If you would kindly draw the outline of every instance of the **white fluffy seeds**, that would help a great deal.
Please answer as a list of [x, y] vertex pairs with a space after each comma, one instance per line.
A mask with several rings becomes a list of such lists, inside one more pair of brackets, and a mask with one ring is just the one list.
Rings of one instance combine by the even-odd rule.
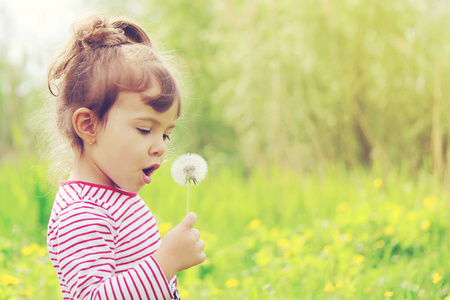
[[180, 155], [173, 163], [171, 169], [171, 173], [173, 178], [176, 183], [183, 186], [186, 185], [195, 185], [201, 182], [206, 176], [208, 170], [207, 168], [207, 164], [204, 158], [197, 154], [191, 153]]

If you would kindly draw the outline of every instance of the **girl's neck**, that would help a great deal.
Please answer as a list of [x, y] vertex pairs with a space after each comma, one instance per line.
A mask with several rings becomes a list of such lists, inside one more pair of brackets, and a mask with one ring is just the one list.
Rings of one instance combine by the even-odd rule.
[[74, 161], [71, 172], [68, 179], [70, 181], [82, 181], [114, 188], [117, 188], [113, 181], [107, 176], [103, 173], [101, 169], [97, 167], [95, 163], [86, 155], [83, 152], [79, 157], [79, 158]]

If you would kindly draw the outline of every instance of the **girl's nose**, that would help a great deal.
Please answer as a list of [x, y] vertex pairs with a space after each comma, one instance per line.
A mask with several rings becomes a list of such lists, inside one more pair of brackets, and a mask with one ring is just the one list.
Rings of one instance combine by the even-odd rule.
[[163, 137], [155, 139], [150, 148], [150, 155], [157, 156], [163, 156], [166, 151], [166, 143]]

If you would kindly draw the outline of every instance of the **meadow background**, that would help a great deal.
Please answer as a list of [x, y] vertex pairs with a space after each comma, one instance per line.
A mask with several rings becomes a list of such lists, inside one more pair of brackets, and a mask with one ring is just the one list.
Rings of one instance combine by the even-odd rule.
[[[206, 243], [207, 262], [178, 275], [182, 299], [450, 299], [450, 238], [449, 234], [450, 130], [450, 2], [443, 0], [324, 0], [320, 1], [268, 0], [226, 0], [110, 1], [83, 1], [83, 9], [128, 16], [139, 21], [163, 49], [170, 50], [183, 78], [185, 107], [172, 143], [174, 152], [152, 181], [140, 194], [156, 216], [162, 234], [181, 221], [185, 212], [186, 189], [175, 185], [170, 176], [170, 162], [178, 154], [195, 151], [207, 159], [210, 170], [206, 180], [191, 190], [191, 209], [199, 215], [197, 224]], [[19, 62], [9, 59], [11, 48], [8, 37], [15, 34], [10, 13], [0, 5], [0, 18], [4, 30], [0, 40], [0, 299], [60, 299], [58, 282], [46, 252], [46, 229], [56, 185], [48, 179], [48, 160], [38, 155], [42, 138], [36, 118], [48, 101], [45, 78], [36, 78], [30, 71], [29, 64], [35, 64], [33, 53], [25, 53]], [[50, 62], [50, 54], [36, 62], [44, 67]]]

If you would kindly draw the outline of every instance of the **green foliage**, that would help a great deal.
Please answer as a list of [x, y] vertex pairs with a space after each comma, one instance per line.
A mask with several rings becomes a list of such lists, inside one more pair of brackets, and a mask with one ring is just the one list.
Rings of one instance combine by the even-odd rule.
[[[179, 285], [184, 299], [448, 299], [450, 266], [448, 190], [442, 179], [449, 167], [449, 123], [446, 113], [449, 109], [449, 90], [445, 88], [450, 76], [450, 11], [446, 0], [392, 0], [366, 1], [356, 0], [292, 1], [223, 0], [111, 1], [96, 0], [95, 4], [109, 6], [112, 13], [138, 19], [149, 29], [152, 37], [164, 48], [173, 50], [185, 83], [184, 115], [175, 132], [178, 151], [200, 152], [214, 166], [206, 179], [191, 191], [191, 207], [199, 216], [197, 225], [206, 243], [207, 261], [202, 265], [179, 274]], [[58, 283], [45, 249], [45, 231], [53, 200], [53, 192], [48, 192], [45, 169], [26, 157], [34, 150], [27, 120], [39, 103], [35, 88], [26, 74], [26, 57], [22, 65], [13, 65], [4, 59], [7, 45], [0, 46], [0, 299], [59, 299]], [[179, 222], [184, 216], [186, 189], [174, 186], [166, 165], [155, 175], [154, 183], [140, 193], [157, 217], [163, 233]], [[20, 162], [6, 162], [6, 153], [19, 153]], [[358, 166], [370, 164], [375, 168], [368, 172]], [[427, 175], [421, 169], [434, 170], [435, 178]]]
[[[54, 196], [49, 191], [46, 183], [46, 172], [42, 167], [23, 161], [19, 162], [14, 162], [2, 163], [0, 174], [0, 212], [1, 210], [0, 220], [1, 236], [13, 239], [17, 239], [18, 237], [25, 236], [33, 242], [41, 241], [45, 234], [46, 226], [49, 218]], [[23, 220], [18, 223], [17, 220]]]
[[[248, 168], [275, 164], [306, 170], [340, 162], [350, 166], [383, 164], [388, 168], [406, 160], [413, 171], [428, 166], [438, 175], [445, 175], [450, 155], [447, 149], [450, 127], [445, 112], [449, 110], [449, 92], [445, 85], [450, 75], [450, 11], [446, 0], [382, 0], [378, 1], [344, 0], [327, 0], [318, 2], [285, 0], [273, 1], [241, 0], [197, 1], [178, 0], [162, 1], [96, 1], [85, 4], [108, 8], [110, 14], [128, 16], [139, 21], [148, 29], [153, 39], [174, 55], [185, 83], [185, 100], [184, 115], [175, 132], [178, 152], [190, 151], [200, 153], [219, 164], [244, 165]], [[24, 124], [29, 112], [34, 110], [39, 102], [25, 71], [27, 58], [22, 65], [15, 66], [0, 58], [0, 143], [0, 153], [32, 148], [29, 130]], [[5, 53], [6, 45], [0, 45], [0, 53]]]
[[[163, 48], [173, 50], [185, 83], [184, 115], [175, 132], [178, 152], [191, 151], [206, 156], [212, 167], [208, 177], [191, 191], [191, 207], [199, 216], [197, 225], [206, 243], [207, 261], [202, 265], [179, 274], [179, 283], [183, 298], [200, 299], [449, 299], [449, 194], [441, 176], [448, 172], [450, 155], [448, 151], [450, 125], [445, 113], [449, 110], [449, 91], [445, 88], [450, 74], [450, 11], [446, 0], [394, 0], [366, 1], [356, 0], [292, 1], [223, 0], [111, 1], [96, 0], [95, 4], [108, 6], [113, 14], [130, 16], [141, 21]], [[53, 200], [53, 192], [48, 192], [45, 169], [26, 157], [34, 150], [27, 120], [39, 103], [35, 88], [26, 74], [26, 57], [22, 65], [13, 65], [4, 59], [5, 45], [0, 46], [0, 299], [59, 299], [58, 284], [44, 245], [46, 227]], [[163, 233], [179, 222], [184, 216], [186, 189], [174, 186], [166, 165], [155, 175], [154, 183], [140, 193], [157, 217]], [[6, 162], [6, 153], [19, 153], [20, 162]], [[434, 171], [434, 178], [422, 172], [421, 168]], [[372, 164], [372, 172], [359, 167]]]
[[[375, 171], [348, 171], [341, 167], [329, 168], [324, 175], [310, 174], [306, 178], [297, 173], [274, 168], [269, 172], [258, 170], [248, 175], [236, 169], [226, 168], [212, 170], [201, 184], [192, 188], [190, 194], [190, 207], [198, 216], [196, 227], [201, 231], [208, 259], [204, 264], [180, 273], [178, 281], [182, 299], [384, 299], [447, 299], [450, 287], [449, 278], [450, 233], [448, 192], [425, 178], [411, 179], [407, 172], [394, 172], [383, 176]], [[50, 211], [53, 194], [42, 197], [43, 189], [36, 190], [36, 184], [43, 187], [43, 170], [30, 164], [18, 166], [10, 164], [0, 166], [0, 190], [12, 195], [3, 194], [1, 199], [15, 199], [1, 202], [0, 217], [3, 222], [0, 227], [0, 299], [42, 299], [59, 299], [56, 275], [45, 252], [44, 232]], [[164, 165], [154, 176], [153, 182], [140, 193], [156, 217], [162, 234], [178, 223], [185, 214], [187, 188], [175, 185], [170, 175], [170, 165]], [[41, 210], [37, 209], [38, 205], [46, 208]]]
[[191, 100], [186, 111], [190, 122], [180, 136], [190, 149], [211, 158], [223, 155], [252, 167], [266, 163], [275, 163], [304, 170], [339, 161], [355, 167], [360, 164], [384, 163], [388, 167], [406, 158], [413, 169], [422, 167], [427, 156], [432, 159], [434, 171], [442, 172], [446, 161], [449, 125], [444, 113], [450, 109], [448, 105], [449, 92], [444, 83], [450, 74], [450, 11], [446, 1], [405, 0], [359, 1], [344, 1], [330, 0], [317, 2], [284, 0], [276, 1], [176, 1], [157, 1], [138, 1], [137, 8], [125, 5], [122, 9], [146, 23], [151, 22], [152, 35], [169, 49], [174, 49], [184, 69]]
[[24, 244], [16, 241], [12, 242], [0, 236], [0, 264], [2, 272], [0, 274], [0, 299], [4, 300], [17, 299], [60, 299], [61, 297], [57, 278], [50, 261], [46, 247], [43, 245], [34, 243]]

